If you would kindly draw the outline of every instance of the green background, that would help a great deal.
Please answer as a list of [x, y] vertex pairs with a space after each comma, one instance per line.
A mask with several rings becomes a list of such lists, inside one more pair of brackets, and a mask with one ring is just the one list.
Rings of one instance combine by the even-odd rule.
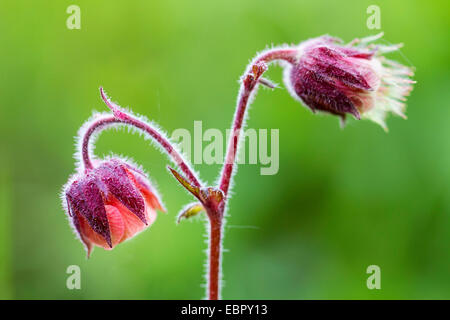
[[[170, 133], [177, 128], [193, 129], [193, 121], [202, 119], [204, 128], [228, 129], [233, 114], [239, 78], [250, 58], [268, 45], [298, 42], [327, 33], [346, 40], [378, 33], [366, 27], [367, 7], [375, 3], [381, 7], [381, 28], [388, 42], [406, 44], [400, 53], [390, 54], [391, 58], [415, 67], [417, 84], [408, 101], [408, 120], [390, 116], [388, 135], [374, 123], [352, 120], [343, 131], [334, 117], [314, 115], [291, 98], [284, 88], [260, 91], [250, 111], [248, 128], [280, 129], [279, 173], [270, 177], [259, 175], [260, 165], [241, 165], [236, 177], [225, 236], [223, 297], [230, 299], [450, 299], [450, 181], [449, 1], [177, 1], [0, 1], [0, 294], [0, 298], [43, 299], [193, 299], [204, 298], [205, 231], [203, 218], [175, 225], [176, 214], [191, 198], [166, 171], [167, 159], [138, 136], [112, 130], [104, 133], [97, 144], [96, 155], [113, 152], [131, 156], [148, 171], [158, 186], [169, 213], [160, 215], [152, 228], [111, 251], [96, 248], [90, 260], [70, 229], [59, 199], [60, 189], [74, 171], [74, 137], [81, 124], [96, 110], [105, 111], [97, 89], [102, 84], [114, 100], [156, 121]], [[81, 266], [81, 290], [66, 289], [66, 268], [70, 265]], [[72, 3], [81, 7], [81, 30], [66, 29], [67, 7]], [[381, 267], [381, 290], [368, 290], [366, 268], [373, 264]], [[198, 165], [204, 180], [214, 183], [221, 166]], [[281, 84], [281, 69], [273, 66], [267, 76]]]

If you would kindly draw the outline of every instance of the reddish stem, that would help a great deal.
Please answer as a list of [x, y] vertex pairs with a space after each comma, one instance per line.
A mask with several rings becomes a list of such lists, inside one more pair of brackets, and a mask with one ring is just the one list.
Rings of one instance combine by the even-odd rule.
[[90, 159], [89, 150], [89, 142], [91, 137], [94, 132], [104, 128], [111, 124], [120, 122], [112, 116], [109, 117], [106, 117], [95, 121], [88, 127], [83, 136], [82, 147], [81, 151], [83, 164], [86, 172], [94, 168]]
[[223, 221], [223, 212], [226, 204], [229, 187], [233, 174], [233, 169], [240, 136], [240, 132], [245, 118], [248, 102], [258, 83], [260, 78], [267, 68], [266, 63], [278, 59], [284, 60], [290, 63], [295, 63], [295, 59], [296, 50], [292, 49], [275, 49], [264, 53], [257, 57], [249, 67], [244, 75], [239, 93], [238, 105], [235, 114], [230, 138], [220, 183], [220, 188], [224, 194], [224, 206], [219, 210], [215, 207], [207, 209], [210, 222], [209, 268], [208, 283], [208, 298], [211, 300], [217, 300], [220, 296], [220, 280], [221, 258], [222, 246], [221, 248]]
[[297, 50], [293, 49], [273, 49], [262, 54], [254, 59], [245, 73], [240, 87], [238, 103], [233, 122], [230, 139], [228, 143], [228, 147], [224, 165], [222, 170], [222, 174], [220, 182], [220, 188], [226, 196], [228, 193], [230, 183], [233, 176], [233, 170], [239, 143], [240, 133], [245, 117], [249, 99], [257, 85], [262, 73], [255, 76], [253, 69], [253, 67], [261, 63], [268, 63], [274, 60], [283, 60], [293, 64], [295, 63]]
[[165, 138], [157, 131], [148, 124], [130, 116], [129, 115], [127, 120], [123, 120], [123, 123], [129, 124], [146, 132], [159, 144], [163, 147], [173, 160], [179, 167], [181, 171], [185, 174], [187, 179], [195, 186], [200, 188], [201, 184], [194, 173], [191, 169], [186, 163], [183, 158], [167, 139]]
[[208, 300], [218, 300], [220, 297], [220, 288], [221, 258], [221, 254], [222, 222], [222, 218], [220, 217], [215, 218], [209, 215], [210, 224], [209, 239], [209, 264], [208, 287]]
[[142, 121], [128, 115], [127, 118], [123, 120], [112, 116], [108, 116], [96, 120], [90, 124], [83, 137], [82, 148], [81, 147], [82, 158], [86, 172], [93, 168], [89, 153], [89, 143], [90, 139], [95, 132], [103, 129], [109, 125], [117, 123], [122, 124], [127, 124], [135, 127], [149, 134], [153, 139], [156, 142], [164, 148], [172, 159], [184, 173], [189, 181], [200, 189], [201, 185], [194, 173], [186, 163], [183, 158], [165, 137], [162, 136], [158, 131]]

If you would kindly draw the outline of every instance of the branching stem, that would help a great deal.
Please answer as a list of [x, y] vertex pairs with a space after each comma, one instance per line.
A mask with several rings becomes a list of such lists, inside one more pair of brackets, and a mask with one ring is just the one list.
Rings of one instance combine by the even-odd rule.
[[[227, 196], [234, 171], [234, 165], [240, 137], [240, 132], [243, 126], [248, 105], [259, 83], [271, 86], [268, 81], [260, 77], [267, 69], [267, 64], [274, 60], [284, 60], [291, 63], [295, 63], [295, 49], [273, 49], [263, 53], [253, 60], [247, 69], [242, 79], [237, 106], [232, 126], [232, 133], [228, 142], [227, 151], [220, 179], [219, 190], [215, 189], [215, 196], [220, 195], [220, 201], [214, 202], [213, 198], [206, 198], [203, 202], [209, 221], [208, 277], [207, 291], [209, 300], [217, 300], [221, 297], [220, 277], [221, 271], [222, 243], [224, 222], [223, 218], [227, 200]], [[82, 158], [86, 172], [93, 168], [89, 152], [89, 142], [93, 134], [113, 124], [127, 124], [139, 129], [146, 133], [169, 154], [171, 158], [185, 175], [190, 184], [201, 190], [203, 187], [194, 172], [169, 140], [149, 124], [129, 114], [108, 99], [102, 88], [100, 88], [102, 98], [106, 104], [112, 111], [115, 116], [107, 116], [94, 120], [88, 127], [84, 134], [81, 149]]]

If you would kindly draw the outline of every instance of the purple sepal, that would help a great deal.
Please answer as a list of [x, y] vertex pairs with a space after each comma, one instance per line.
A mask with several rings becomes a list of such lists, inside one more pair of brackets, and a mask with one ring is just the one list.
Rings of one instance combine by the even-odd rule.
[[336, 85], [316, 72], [303, 68], [293, 67], [291, 75], [291, 80], [294, 85], [293, 88], [297, 94], [314, 113], [317, 110], [329, 112], [344, 117], [347, 112], [359, 119], [360, 115], [353, 103], [346, 95], [343, 91], [336, 87]]
[[118, 160], [114, 159], [103, 163], [95, 170], [97, 175], [106, 186], [109, 193], [110, 193], [128, 209], [140, 219], [143, 223], [148, 224], [145, 215], [145, 203], [143, 198], [136, 186], [132, 183], [123, 163]]
[[[87, 257], [89, 258], [92, 251], [92, 243], [88, 240], [85, 237], [81, 230], [81, 228], [79, 218], [80, 218], [78, 213], [75, 213], [72, 218], [73, 224], [78, 234], [80, 239], [86, 248], [87, 253]], [[70, 207], [68, 207], [69, 212], [70, 214]], [[67, 202], [69, 203], [69, 199]]]
[[97, 233], [102, 236], [110, 247], [112, 247], [109, 224], [108, 221], [105, 208], [102, 194], [98, 185], [98, 180], [93, 173], [90, 173], [80, 181], [75, 181], [70, 187], [66, 194], [70, 212], [72, 213], [74, 224], [81, 237], [83, 237], [79, 228], [78, 214], [82, 215], [87, 221], [92, 229]]
[[346, 56], [343, 52], [339, 52], [339, 49], [333, 49], [326, 46], [318, 46], [320, 47], [313, 48], [307, 51], [304, 59], [300, 61], [300, 67], [313, 71], [330, 82], [337, 80], [341, 81], [345, 85], [364, 90], [370, 90], [372, 89], [363, 76], [355, 67], [351, 62], [346, 60]]

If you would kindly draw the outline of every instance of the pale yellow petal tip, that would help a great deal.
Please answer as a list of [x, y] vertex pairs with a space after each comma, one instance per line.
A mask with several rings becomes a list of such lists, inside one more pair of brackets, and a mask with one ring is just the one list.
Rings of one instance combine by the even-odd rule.
[[381, 126], [383, 130], [387, 133], [389, 132], [389, 130], [384, 120], [380, 119], [376, 119], [368, 117], [366, 119], [370, 120], [374, 122], [380, 126]]
[[383, 121], [374, 121], [381, 126], [385, 132], [386, 133], [390, 132], [389, 131], [389, 130], [385, 122]]

